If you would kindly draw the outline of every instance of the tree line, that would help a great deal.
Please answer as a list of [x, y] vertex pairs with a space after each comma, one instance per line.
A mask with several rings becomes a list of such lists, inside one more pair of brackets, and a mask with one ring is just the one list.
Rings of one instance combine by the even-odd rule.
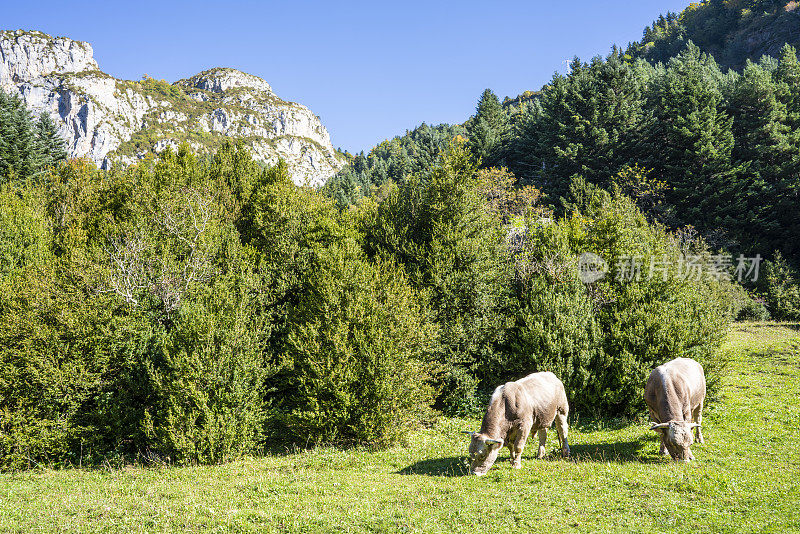
[[[464, 125], [468, 146], [484, 167], [507, 167], [521, 185], [536, 186], [559, 216], [585, 207], [599, 191], [620, 191], [633, 199], [650, 220], [673, 231], [690, 228], [700, 233], [713, 250], [770, 258], [767, 269], [785, 274], [783, 281], [769, 283], [769, 276], [761, 277], [761, 285], [747, 288], [758, 293], [776, 318], [798, 318], [797, 266], [800, 262], [798, 212], [800, 197], [800, 68], [795, 49], [787, 44], [777, 59], [765, 56], [757, 63], [747, 62], [742, 72], [723, 71], [712, 57], [691, 44], [665, 64], [632, 59], [617, 48], [607, 57], [585, 62], [574, 60], [567, 75], [556, 75], [542, 91], [504, 104], [488, 89], [481, 95], [475, 114]], [[382, 175], [372, 174], [373, 183], [360, 192], [366, 195], [381, 184]], [[414, 136], [408, 135], [391, 141], [399, 145], [414, 143]], [[331, 185], [347, 182], [350, 170], [345, 170]]]
[[425, 169], [388, 188], [384, 199], [365, 198], [345, 210], [319, 191], [294, 186], [285, 164], [263, 169], [242, 145], [228, 143], [211, 160], [194, 156], [187, 146], [108, 172], [77, 158], [30, 177], [7, 174], [0, 188], [0, 465], [3, 469], [132, 461], [195, 463], [220, 462], [245, 454], [259, 454], [294, 443], [387, 446], [438, 413], [475, 414], [496, 384], [535, 371], [552, 370], [564, 381], [576, 411], [589, 415], [634, 414], [641, 410], [641, 387], [652, 365], [674, 355], [689, 355], [713, 366], [710, 357], [746, 296], [726, 280], [684, 278], [673, 268], [665, 276], [628, 282], [611, 272], [607, 278], [587, 285], [580, 277], [577, 257], [583, 251], [678, 258], [691, 248], [711, 260], [701, 241], [683, 240], [648, 222], [632, 200], [619, 193], [604, 195], [584, 212], [554, 220], [536, 188], [518, 189], [507, 170], [480, 169], [465, 140], [456, 139]]

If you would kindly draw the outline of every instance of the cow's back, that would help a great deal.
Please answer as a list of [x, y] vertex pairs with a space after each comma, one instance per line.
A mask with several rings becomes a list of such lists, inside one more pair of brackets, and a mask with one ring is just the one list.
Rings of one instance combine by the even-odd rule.
[[532, 418], [534, 427], [550, 427], [558, 411], [565, 413], [568, 409], [567, 400], [563, 384], [551, 371], [532, 374], [514, 383], [526, 396], [530, 409], [527, 415]]
[[706, 392], [706, 382], [702, 366], [694, 360], [687, 358], [677, 358], [654, 369], [651, 373], [645, 388], [645, 400], [653, 413], [658, 416], [659, 422], [666, 422], [670, 420], [681, 420], [704, 400]]

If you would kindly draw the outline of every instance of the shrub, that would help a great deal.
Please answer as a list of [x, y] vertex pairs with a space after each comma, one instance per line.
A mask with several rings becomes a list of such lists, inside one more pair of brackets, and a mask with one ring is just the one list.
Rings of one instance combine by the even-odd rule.
[[795, 269], [790, 266], [778, 251], [772, 261], [765, 261], [759, 279], [758, 288], [763, 295], [772, 316], [778, 320], [800, 320], [800, 277]]
[[375, 214], [368, 210], [363, 214], [337, 211], [333, 203], [314, 191], [294, 187], [284, 166], [268, 172], [254, 187], [251, 200], [245, 204], [239, 224], [244, 241], [255, 250], [257, 261], [270, 286], [270, 300], [262, 303], [272, 327], [267, 358], [280, 370], [266, 385], [265, 396], [274, 407], [268, 424], [270, 440], [385, 446], [401, 438], [420, 414], [430, 407], [432, 389], [428, 383], [431, 331], [399, 265], [376, 258], [372, 261], [363, 253], [355, 227], [358, 218]]
[[[231, 184], [237, 180], [217, 162], [208, 167], [183, 151], [177, 155], [171, 152], [123, 172], [105, 173], [81, 161], [71, 161], [43, 179], [3, 188], [0, 219], [5, 222], [0, 237], [0, 468], [19, 468], [41, 463], [88, 463], [115, 455], [169, 458], [178, 462], [217, 462], [262, 448], [267, 408], [262, 387], [271, 369], [263, 355], [264, 336], [270, 331], [262, 315], [253, 312], [257, 298], [263, 298], [262, 282], [233, 225], [237, 206], [243, 203]], [[246, 153], [228, 148], [226, 153], [257, 176], [261, 171]]]
[[507, 302], [509, 297], [504, 283], [507, 264], [499, 220], [487, 213], [485, 198], [480, 191], [475, 162], [463, 143], [453, 142], [436, 166], [423, 175], [409, 177], [377, 207], [377, 212], [364, 224], [365, 248], [374, 256], [389, 255], [406, 270], [411, 284], [422, 299], [427, 318], [438, 327], [431, 357], [439, 364], [442, 378], [447, 380], [437, 405], [450, 413], [466, 413], [478, 404], [476, 387], [503, 356], [500, 349], [508, 326]]
[[752, 299], [742, 307], [737, 316], [737, 321], [768, 321], [772, 318], [764, 303], [756, 299]]
[[303, 295], [291, 313], [287, 350], [290, 363], [288, 398], [284, 400], [285, 423], [292, 434], [303, 441], [320, 441], [344, 444], [390, 445], [400, 439], [430, 406], [433, 392], [429, 384], [431, 370], [425, 360], [431, 336], [412, 293], [396, 265], [380, 261], [375, 265], [368, 263], [356, 243], [352, 241], [320, 252], [303, 288]]
[[[520, 306], [512, 344], [515, 360], [512, 369], [529, 372], [552, 370], [564, 381], [570, 399], [578, 409], [597, 414], [633, 415], [643, 408], [642, 391], [649, 372], [658, 365], [679, 356], [695, 358], [713, 370], [712, 354], [724, 335], [727, 313], [722, 282], [706, 278], [694, 280], [681, 276], [678, 267], [683, 250], [663, 229], [649, 224], [629, 198], [615, 194], [584, 215], [575, 214], [551, 225], [529, 223], [529, 233], [523, 250], [517, 261], [517, 298]], [[605, 278], [584, 284], [579, 279], [576, 258], [585, 251], [597, 254], [609, 262], [610, 269]], [[641, 278], [630, 279], [619, 259], [636, 258], [643, 265]], [[664, 272], [650, 278], [648, 271], [651, 259], [664, 263]]]

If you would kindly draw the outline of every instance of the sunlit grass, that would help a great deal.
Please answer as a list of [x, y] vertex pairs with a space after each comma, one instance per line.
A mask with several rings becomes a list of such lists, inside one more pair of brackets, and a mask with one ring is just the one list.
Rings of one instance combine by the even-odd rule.
[[797, 447], [800, 436], [800, 325], [748, 324], [734, 326], [721, 355], [728, 360], [720, 399], [706, 410], [706, 445], [692, 448], [698, 461], [682, 466], [658, 457], [656, 437], [643, 423], [578, 421], [571, 426], [572, 460], [562, 460], [555, 454], [556, 436], [549, 441], [550, 456], [544, 461], [535, 460], [536, 447], [528, 447], [520, 472], [511, 469], [506, 453], [485, 478], [463, 476], [467, 441], [458, 431], [477, 427], [476, 420], [443, 419], [430, 429], [414, 432], [405, 444], [386, 451], [315, 449], [235, 462], [221, 466], [39, 471], [0, 475], [0, 530], [14, 532], [167, 532], [171, 531], [280, 532], [477, 532], [588, 531], [783, 532], [800, 530], [800, 456]]

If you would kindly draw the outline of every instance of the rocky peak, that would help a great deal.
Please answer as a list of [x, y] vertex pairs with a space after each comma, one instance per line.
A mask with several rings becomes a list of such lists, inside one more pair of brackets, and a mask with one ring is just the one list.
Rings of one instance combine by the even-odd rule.
[[272, 93], [271, 86], [264, 80], [256, 76], [249, 74], [230, 68], [216, 68], [210, 70], [204, 71], [188, 79], [180, 80], [177, 84], [189, 88], [195, 88], [216, 93], [223, 93], [231, 89], [238, 88], [248, 88], [267, 93]]
[[87, 43], [63, 37], [53, 38], [40, 32], [28, 32], [21, 30], [14, 31], [0, 31], [0, 84], [28, 82], [49, 74], [72, 73], [100, 70], [94, 58], [92, 47]]
[[303, 105], [283, 100], [274, 94], [269, 84], [261, 78], [231, 68], [215, 68], [174, 83], [146, 78], [140, 81], [119, 80], [101, 71], [92, 56], [90, 44], [61, 37], [54, 38], [40, 32], [0, 31], [0, 90], [18, 94], [32, 112], [50, 114], [66, 142], [70, 157], [86, 157], [105, 168], [117, 164], [129, 164], [165, 149], [187, 142], [197, 153], [211, 154], [231, 137], [243, 140], [257, 160], [271, 165], [281, 159], [287, 163], [295, 183], [315, 185], [323, 183], [344, 165], [344, 159], [332, 147], [328, 133], [318, 117]]

